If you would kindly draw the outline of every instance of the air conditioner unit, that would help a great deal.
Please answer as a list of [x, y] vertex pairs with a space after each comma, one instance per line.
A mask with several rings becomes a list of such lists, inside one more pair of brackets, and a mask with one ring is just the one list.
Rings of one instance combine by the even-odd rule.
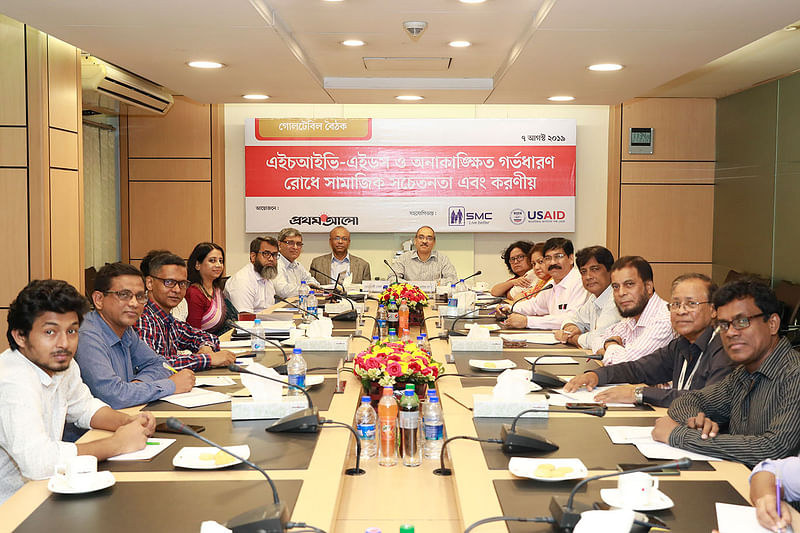
[[83, 55], [81, 65], [82, 87], [84, 91], [95, 91], [129, 104], [163, 115], [173, 106], [173, 96], [164, 88], [136, 75], [92, 56]]

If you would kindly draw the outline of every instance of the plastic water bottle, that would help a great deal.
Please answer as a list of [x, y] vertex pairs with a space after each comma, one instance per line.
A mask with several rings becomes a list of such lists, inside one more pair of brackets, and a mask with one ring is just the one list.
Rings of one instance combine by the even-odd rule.
[[375, 335], [373, 336], [372, 337], [372, 345], [376, 345], [380, 343], [380, 337], [381, 336]]
[[398, 424], [402, 437], [402, 447], [403, 465], [411, 467], [421, 465], [421, 451], [419, 445], [419, 430], [420, 422], [419, 401], [414, 390], [405, 390], [399, 408]]
[[456, 286], [456, 292], [463, 292], [467, 291], [467, 287], [464, 279], [460, 279]]
[[389, 329], [393, 328], [397, 331], [399, 331], [399, 314], [398, 307], [394, 299], [390, 299], [388, 304], [386, 308], [387, 312], [387, 321]]
[[401, 334], [400, 339], [402, 342], [407, 343], [411, 341], [411, 336], [409, 331], [407, 328], [402, 330]]
[[383, 388], [382, 395], [378, 405], [378, 416], [380, 435], [379, 458], [379, 465], [384, 466], [395, 466], [398, 462], [396, 437], [398, 406], [393, 394], [393, 388], [390, 386]]
[[[293, 353], [287, 363], [288, 383], [296, 385], [305, 388], [307, 365], [305, 360], [302, 355], [302, 350], [299, 348], [294, 348]], [[293, 387], [289, 387], [287, 392], [289, 396], [294, 396], [304, 394], [301, 390]]]
[[263, 352], [265, 349], [265, 341], [259, 337], [264, 337], [263, 330], [261, 324], [261, 320], [255, 317], [250, 340], [251, 349], [256, 352]]
[[387, 340], [389, 342], [398, 342], [400, 339], [397, 334], [396, 330], [394, 328], [390, 328], [388, 333]]
[[420, 349], [427, 353], [429, 356], [431, 353], [431, 348], [429, 340], [428, 342], [427, 334], [423, 333], [420, 336], [422, 340], [420, 344], [419, 345]]
[[409, 329], [409, 324], [410, 310], [405, 299], [402, 299], [400, 305], [398, 309], [398, 315], [399, 327], [400, 331]]
[[456, 284], [451, 284], [450, 292], [448, 298], [447, 312], [447, 316], [452, 317], [458, 316], [458, 301], [455, 295], [457, 291], [456, 290]]
[[371, 405], [369, 396], [362, 396], [361, 403], [356, 413], [356, 426], [359, 440], [361, 441], [361, 458], [365, 459], [374, 458], [377, 454], [376, 427], [377, 423], [377, 414]]
[[312, 319], [311, 316], [317, 317], [318, 309], [318, 301], [314, 291], [312, 289], [309, 293], [305, 300], [306, 304], [306, 310], [308, 314], [305, 315], [305, 321], [310, 323]]
[[385, 339], [388, 335], [388, 317], [385, 305], [381, 303], [378, 308], [376, 315], [378, 325], [379, 335], [381, 339]]
[[308, 295], [310, 290], [305, 280], [302, 280], [300, 286], [298, 293], [298, 308], [305, 310], [306, 308], [306, 298]]
[[438, 396], [432, 393], [429, 396], [423, 407], [423, 425], [424, 429], [423, 448], [423, 454], [426, 459], [440, 459], [443, 442], [443, 416], [441, 407]]

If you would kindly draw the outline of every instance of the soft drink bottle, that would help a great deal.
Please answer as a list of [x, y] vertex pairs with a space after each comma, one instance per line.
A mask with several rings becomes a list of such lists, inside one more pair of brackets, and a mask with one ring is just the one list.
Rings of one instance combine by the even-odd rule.
[[405, 299], [402, 299], [398, 310], [398, 314], [399, 328], [401, 331], [409, 329], [409, 322], [410, 310]]
[[400, 403], [398, 421], [399, 429], [402, 434], [402, 445], [403, 465], [411, 467], [421, 465], [421, 451], [419, 447], [419, 426], [420, 424], [419, 401], [414, 391], [406, 389]]
[[380, 434], [379, 457], [379, 465], [384, 466], [395, 466], [398, 462], [396, 442], [396, 428], [397, 422], [398, 406], [393, 394], [393, 388], [390, 386], [383, 388], [382, 396], [378, 405], [378, 418]]

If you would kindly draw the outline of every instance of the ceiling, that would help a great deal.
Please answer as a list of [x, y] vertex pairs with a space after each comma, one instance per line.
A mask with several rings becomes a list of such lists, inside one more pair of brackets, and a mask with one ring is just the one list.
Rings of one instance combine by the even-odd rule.
[[[426, 103], [503, 104], [544, 104], [551, 95], [573, 95], [575, 104], [614, 104], [639, 96], [721, 97], [800, 68], [800, 31], [782, 31], [800, 19], [800, 2], [793, 0], [488, 0], [482, 4], [467, 4], [454, 0], [142, 0], [133, 2], [98, 0], [3, 0], [2, 13], [202, 103], [242, 102], [245, 93], [267, 93], [271, 102], [314, 103], [396, 103], [396, 94], [420, 94]], [[428, 27], [417, 41], [404, 32], [403, 21], [427, 21]], [[185, 64], [195, 59], [216, 60], [227, 66], [218, 70], [193, 70]], [[620, 72], [591, 72], [587, 65], [614, 62], [626, 66]], [[340, 44], [345, 39], [362, 39], [367, 45], [351, 49]], [[468, 49], [447, 46], [451, 40], [470, 40]], [[414, 58], [418, 61], [369, 59], [364, 58]]]

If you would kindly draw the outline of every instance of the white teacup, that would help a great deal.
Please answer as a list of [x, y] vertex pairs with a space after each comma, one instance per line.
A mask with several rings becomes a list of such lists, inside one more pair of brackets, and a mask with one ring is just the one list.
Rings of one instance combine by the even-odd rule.
[[647, 505], [651, 501], [654, 491], [658, 489], [659, 484], [658, 479], [644, 472], [636, 472], [634, 473], [621, 475], [618, 480], [618, 494], [621, 502], [626, 507], [637, 507]]
[[97, 473], [97, 457], [90, 455], [73, 456], [62, 464], [56, 465], [55, 469], [56, 475], [64, 476], [66, 483], [72, 488], [78, 490], [83, 490], [91, 488], [95, 480]]

